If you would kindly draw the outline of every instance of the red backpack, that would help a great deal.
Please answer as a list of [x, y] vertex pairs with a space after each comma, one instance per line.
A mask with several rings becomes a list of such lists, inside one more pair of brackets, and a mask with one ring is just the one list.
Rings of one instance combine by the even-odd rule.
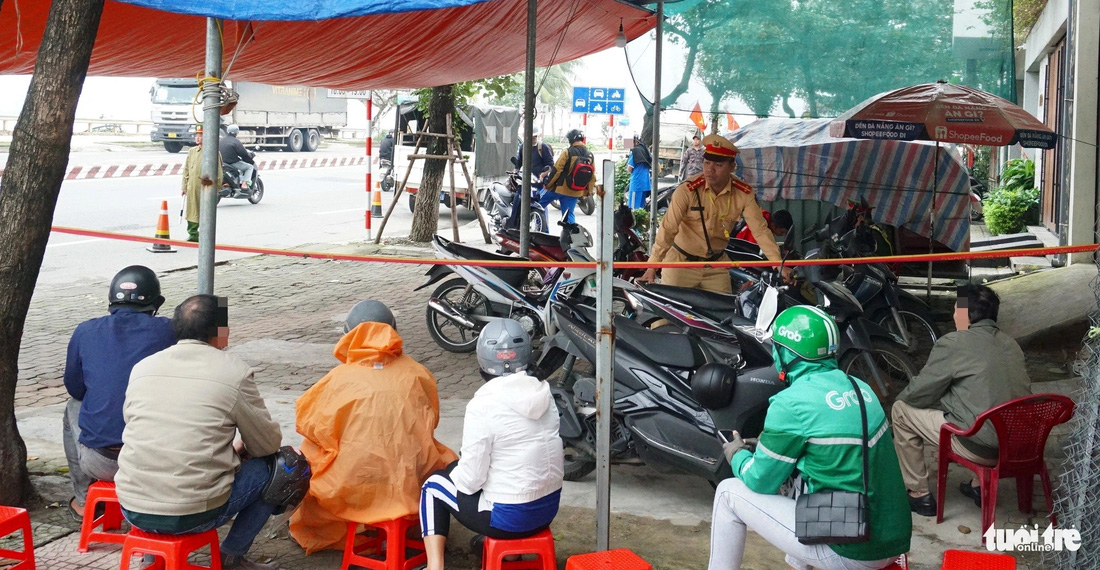
[[568, 189], [575, 191], [585, 191], [594, 178], [594, 171], [593, 156], [587, 148], [578, 146], [570, 146], [567, 150], [571, 159], [576, 158], [571, 167], [568, 167], [565, 177], [565, 184]]

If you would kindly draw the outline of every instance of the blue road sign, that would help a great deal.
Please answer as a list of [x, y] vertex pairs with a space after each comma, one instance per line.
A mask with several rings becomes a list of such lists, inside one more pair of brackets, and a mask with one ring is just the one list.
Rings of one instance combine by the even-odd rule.
[[574, 113], [585, 113], [600, 114], [623, 115], [625, 108], [625, 90], [620, 88], [592, 87], [574, 87], [572, 109]]

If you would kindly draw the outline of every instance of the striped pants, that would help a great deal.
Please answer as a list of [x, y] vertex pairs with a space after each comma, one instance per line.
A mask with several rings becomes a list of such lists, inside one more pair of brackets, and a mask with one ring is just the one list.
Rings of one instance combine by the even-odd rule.
[[450, 478], [450, 473], [457, 464], [457, 460], [444, 469], [436, 472], [427, 479], [422, 488], [419, 517], [421, 522], [422, 536], [440, 535], [448, 537], [451, 514], [455, 517], [462, 525], [476, 533], [496, 539], [512, 539], [529, 537], [547, 528], [545, 525], [527, 532], [511, 532], [492, 527], [491, 522], [492, 510], [479, 511], [478, 507], [482, 491], [469, 495], [459, 492]]

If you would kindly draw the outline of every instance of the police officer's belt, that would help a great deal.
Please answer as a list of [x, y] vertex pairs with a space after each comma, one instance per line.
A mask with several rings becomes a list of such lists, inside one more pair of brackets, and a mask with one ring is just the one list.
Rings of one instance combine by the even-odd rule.
[[708, 257], [703, 257], [694, 255], [687, 252], [675, 243], [671, 245], [685, 257], [687, 261], [693, 262], [706, 261], [708, 262], [717, 260], [721, 258], [725, 255], [725, 251], [720, 251]]

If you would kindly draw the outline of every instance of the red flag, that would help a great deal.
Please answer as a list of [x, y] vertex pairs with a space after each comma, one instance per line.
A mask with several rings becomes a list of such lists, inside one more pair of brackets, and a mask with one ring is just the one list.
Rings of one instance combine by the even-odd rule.
[[697, 102], [693, 110], [690, 115], [690, 118], [695, 125], [702, 131], [706, 131], [706, 124], [704, 116], [702, 112], [700, 104]]
[[731, 113], [727, 112], [726, 114], [728, 130], [734, 131], [740, 128], [739, 124]]

